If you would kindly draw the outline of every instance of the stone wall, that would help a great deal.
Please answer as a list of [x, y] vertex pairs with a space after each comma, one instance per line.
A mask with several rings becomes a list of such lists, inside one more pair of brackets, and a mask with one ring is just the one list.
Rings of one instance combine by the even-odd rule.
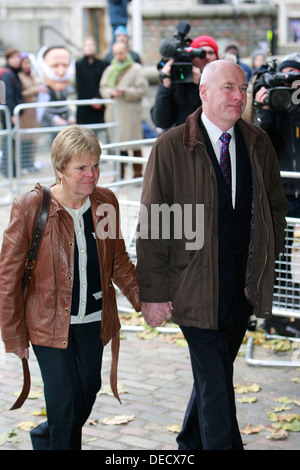
[[267, 30], [272, 27], [273, 19], [276, 10], [257, 5], [248, 4], [245, 9], [243, 5], [240, 8], [236, 9], [229, 5], [210, 7], [200, 6], [188, 9], [176, 9], [172, 10], [169, 6], [167, 11], [159, 7], [153, 11], [148, 11], [143, 9], [143, 58], [146, 65], [154, 65], [158, 63], [160, 59], [159, 48], [160, 42], [164, 38], [173, 36], [180, 21], [184, 21], [192, 26], [188, 37], [193, 38], [200, 35], [210, 35], [216, 40], [219, 46], [220, 52], [222, 54], [228, 42], [233, 40], [238, 42], [240, 46], [241, 57], [245, 58], [250, 57], [252, 52], [259, 47], [262, 42], [266, 42]]

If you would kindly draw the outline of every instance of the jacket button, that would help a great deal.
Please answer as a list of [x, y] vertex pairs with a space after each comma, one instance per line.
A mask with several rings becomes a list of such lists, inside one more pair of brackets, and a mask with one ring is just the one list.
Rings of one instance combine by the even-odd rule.
[[69, 308], [66, 308], [65, 311], [68, 312], [69, 312]]
[[67, 342], [66, 341], [62, 341], [62, 345], [64, 348], [67, 344]]
[[72, 280], [72, 276], [67, 276], [68, 281], [69, 280]]

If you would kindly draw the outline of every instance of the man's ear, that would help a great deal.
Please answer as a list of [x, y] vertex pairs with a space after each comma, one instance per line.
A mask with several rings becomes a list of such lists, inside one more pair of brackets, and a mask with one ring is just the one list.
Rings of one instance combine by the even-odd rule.
[[207, 93], [207, 86], [204, 84], [200, 84], [199, 90], [200, 96], [202, 102], [205, 101], [206, 101]]

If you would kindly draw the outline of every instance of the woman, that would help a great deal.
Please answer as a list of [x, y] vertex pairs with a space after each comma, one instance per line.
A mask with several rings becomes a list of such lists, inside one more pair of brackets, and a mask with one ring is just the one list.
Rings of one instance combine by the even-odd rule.
[[[20, 358], [27, 357], [30, 341], [39, 363], [43, 380], [48, 421], [30, 432], [34, 449], [69, 450], [81, 450], [81, 430], [90, 413], [101, 384], [100, 376], [103, 346], [112, 339], [112, 368], [111, 381], [112, 389], [116, 391], [116, 364], [119, 346], [119, 325], [113, 281], [139, 312], [140, 306], [134, 265], [130, 261], [122, 238], [119, 234], [119, 207], [115, 196], [110, 190], [97, 187], [101, 149], [95, 134], [88, 129], [75, 124], [62, 130], [53, 141], [51, 156], [58, 183], [51, 187], [52, 200], [50, 210], [35, 267], [23, 298], [21, 290], [21, 279], [35, 219], [41, 200], [41, 188], [38, 184], [34, 190], [25, 194], [13, 203], [10, 222], [4, 234], [0, 265], [0, 315], [2, 336], [7, 352], [15, 352]], [[116, 217], [109, 217], [108, 230], [103, 231], [107, 211]]]
[[[28, 53], [21, 53], [21, 69], [18, 75], [22, 86], [22, 97], [24, 103], [36, 103], [37, 101], [39, 92], [46, 91], [46, 88], [39, 84], [32, 73], [31, 61]], [[35, 145], [36, 135], [29, 134], [22, 136], [21, 149], [21, 168], [25, 169], [29, 172], [34, 172], [34, 163]], [[38, 124], [36, 114], [36, 109], [32, 108], [28, 108], [23, 111], [20, 123], [20, 128], [37, 128]]]

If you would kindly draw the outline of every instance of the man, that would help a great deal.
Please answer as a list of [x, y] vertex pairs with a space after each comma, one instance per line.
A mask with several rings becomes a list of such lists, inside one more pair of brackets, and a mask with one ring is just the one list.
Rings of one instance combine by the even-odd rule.
[[[76, 72], [76, 79], [77, 97], [79, 100], [90, 99], [99, 99], [101, 98], [99, 90], [100, 80], [104, 70], [107, 65], [103, 60], [96, 58], [96, 42], [94, 38], [88, 35], [83, 42], [83, 52], [84, 56], [76, 62], [75, 68]], [[77, 123], [80, 124], [104, 123], [104, 107], [100, 104], [94, 104], [89, 106], [77, 106]]]
[[[145, 171], [139, 231], [137, 235], [137, 273], [143, 314], [148, 324], [155, 327], [170, 318], [181, 327], [189, 346], [194, 379], [194, 386], [182, 428], [177, 440], [181, 450], [208, 450], [243, 449], [236, 419], [234, 393], [232, 380], [234, 360], [241, 344], [251, 314], [261, 317], [271, 316], [275, 258], [284, 247], [285, 214], [289, 208], [282, 189], [277, 158], [269, 138], [255, 126], [240, 119], [246, 103], [247, 82], [244, 71], [235, 63], [219, 60], [206, 65], [201, 78], [200, 93], [203, 106], [186, 119], [186, 123], [163, 134], [154, 145]], [[159, 236], [159, 225], [152, 215], [158, 207], [171, 208], [176, 232], [170, 222], [170, 235]], [[204, 230], [203, 242], [191, 246], [192, 233], [188, 225]], [[224, 133], [230, 134], [229, 152], [218, 139]], [[203, 209], [201, 225], [196, 217], [199, 207]], [[185, 230], [181, 237], [179, 229], [182, 224]], [[187, 216], [193, 214], [192, 222]], [[228, 171], [223, 171], [226, 162]]]
[[241, 62], [240, 57], [239, 47], [238, 43], [234, 42], [229, 42], [225, 49], [225, 53], [231, 54], [235, 56], [237, 61], [236, 63], [241, 66], [245, 73], [247, 78], [248, 83], [249, 82], [252, 76], [252, 72], [250, 67], [245, 63]]
[[[144, 70], [142, 65], [134, 62], [129, 52], [128, 47], [124, 42], [116, 42], [113, 46], [113, 50], [114, 58], [110, 66], [105, 69], [100, 82], [100, 91], [103, 98], [114, 98], [117, 104], [119, 124], [119, 137], [120, 141], [139, 140], [143, 139], [142, 130], [142, 98], [146, 95], [148, 88], [148, 82], [144, 74]], [[107, 123], [116, 120], [111, 106], [107, 106], [105, 119]], [[133, 165], [134, 177], [137, 178], [142, 176], [142, 165], [137, 163]], [[133, 150], [134, 156], [142, 157], [142, 152], [139, 144]], [[121, 155], [128, 155], [126, 147], [121, 149]], [[124, 163], [121, 166], [121, 177], [124, 178]]]
[[218, 50], [218, 46], [215, 40], [209, 36], [199, 36], [194, 39], [190, 45], [193, 49], [201, 48], [206, 51], [206, 56], [204, 59], [196, 58], [192, 58], [193, 68], [193, 83], [177, 83], [173, 84], [170, 77], [171, 67], [174, 62], [173, 58], [169, 59], [160, 72], [160, 82], [158, 86], [157, 92], [153, 108], [151, 110], [151, 116], [155, 126], [164, 130], [173, 126], [177, 126], [184, 123], [188, 115], [195, 111], [199, 107], [201, 103], [199, 96], [199, 83], [201, 74], [206, 64], [219, 59]]
[[[40, 70], [39, 71], [44, 84], [47, 88], [47, 92], [40, 92], [38, 98], [38, 102], [57, 101], [65, 101], [72, 90], [70, 83], [73, 78], [74, 66], [74, 62], [69, 51], [63, 46], [54, 46], [48, 47], [46, 46], [41, 48], [38, 54], [37, 59]], [[76, 123], [76, 119], [70, 107], [66, 105], [57, 106], [41, 108], [37, 108], [37, 117], [39, 122], [42, 127], [63, 126]]]
[[[129, 52], [131, 56], [134, 61], [141, 64], [141, 60], [140, 55], [136, 52], [130, 49], [129, 44], [129, 33], [126, 27], [121, 25], [116, 28], [114, 32], [113, 39], [113, 44], [116, 42], [123, 42], [127, 45]], [[109, 66], [113, 58], [113, 53], [112, 48], [107, 54], [105, 57], [105, 60]]]

